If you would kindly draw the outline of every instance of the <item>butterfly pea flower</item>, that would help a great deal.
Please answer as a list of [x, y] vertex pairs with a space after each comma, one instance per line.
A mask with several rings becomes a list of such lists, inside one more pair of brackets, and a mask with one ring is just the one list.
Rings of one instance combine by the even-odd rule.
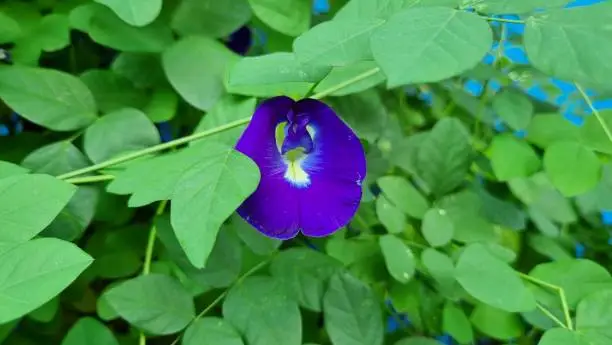
[[311, 237], [324, 237], [346, 225], [355, 214], [362, 196], [362, 183], [366, 174], [366, 162], [363, 147], [354, 132], [325, 103], [312, 99], [303, 99], [297, 102], [287, 97], [281, 96], [266, 100], [257, 108], [249, 124], [238, 141], [236, 149], [251, 158], [260, 167], [261, 179], [257, 189], [237, 210], [238, 214], [260, 232], [272, 238], [287, 239], [295, 237], [299, 232]]

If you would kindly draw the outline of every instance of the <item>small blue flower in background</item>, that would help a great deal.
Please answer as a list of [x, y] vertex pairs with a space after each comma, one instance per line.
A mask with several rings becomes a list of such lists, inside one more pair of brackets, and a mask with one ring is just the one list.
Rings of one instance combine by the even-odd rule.
[[10, 135], [10, 132], [7, 126], [3, 124], [0, 124], [0, 136], [6, 136]]
[[525, 138], [527, 134], [526, 130], [522, 129], [520, 130], [516, 130], [514, 133], [515, 137], [521, 139]]
[[253, 39], [251, 31], [248, 26], [243, 26], [231, 34], [226, 42], [226, 46], [230, 49], [238, 54], [242, 55], [246, 55], [253, 43]]
[[612, 225], [612, 210], [609, 210], [601, 212], [601, 219], [603, 224], [606, 225]]
[[566, 5], [566, 8], [570, 8], [574, 7], [585, 6], [591, 5], [606, 1], [607, 0], [574, 0]]
[[584, 258], [585, 256], [586, 251], [586, 247], [581, 243], [577, 243], [575, 246], [575, 257], [578, 258]]
[[313, 5], [313, 12], [315, 15], [328, 13], [330, 10], [330, 5], [329, 0], [314, 0]]
[[447, 345], [452, 345], [453, 343], [453, 341], [450, 335], [446, 334], [442, 335], [435, 338], [441, 343]]
[[160, 136], [162, 142], [164, 143], [172, 140], [173, 138], [172, 132], [172, 128], [169, 122], [162, 122], [157, 124], [157, 126]]
[[238, 214], [259, 231], [269, 237], [280, 239], [291, 239], [301, 232], [306, 236], [319, 237], [327, 236], [346, 225], [356, 213], [362, 194], [362, 183], [366, 175], [366, 165], [364, 149], [354, 132], [325, 104], [315, 99], [304, 99], [297, 102], [287, 97], [281, 96], [266, 100], [256, 110], [249, 124], [236, 145], [236, 149], [251, 158], [259, 167], [261, 178], [258, 188], [238, 209]]

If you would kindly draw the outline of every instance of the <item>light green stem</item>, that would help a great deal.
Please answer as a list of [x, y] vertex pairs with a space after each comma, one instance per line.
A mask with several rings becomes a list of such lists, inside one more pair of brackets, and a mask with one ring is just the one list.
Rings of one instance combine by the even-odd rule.
[[[200, 139], [220, 133], [249, 123], [251, 117], [247, 117], [217, 127], [209, 130], [195, 133], [191, 135], [174, 140], [115, 158], [84, 168], [80, 169], [64, 174], [58, 176], [59, 179], [65, 180], [88, 173], [96, 171], [123, 163], [137, 158], [169, 149]], [[379, 67], [375, 67], [370, 70], [321, 92], [310, 97], [314, 99], [321, 99], [335, 92], [352, 84], [367, 78], [379, 72]]]
[[490, 21], [501, 22], [506, 23], [523, 24], [527, 23], [523, 20], [511, 19], [502, 18], [498, 18], [485, 16], [481, 16], [482, 18], [487, 20]]
[[591, 99], [586, 93], [582, 87], [582, 86], [577, 83], [574, 83], [576, 87], [579, 92], [598, 121], [610, 142], [612, 142], [612, 132], [601, 115], [601, 114], [594, 106]]
[[79, 184], [90, 183], [107, 181], [112, 180], [116, 177], [112, 175], [96, 175], [94, 176], [90, 176], [80, 177], [70, 178], [65, 180], [66, 182], [74, 184]]
[[537, 285], [553, 290], [557, 292], [561, 301], [562, 308], [564, 315], [566, 323], [566, 328], [573, 331], [573, 322], [570, 315], [569, 308], [567, 300], [564, 289], [559, 286], [555, 285], [528, 275], [521, 272], [517, 272], [522, 278], [531, 282]]
[[[152, 226], [151, 226], [145, 251], [145, 257], [143, 265], [142, 275], [148, 275], [150, 272], [155, 243], [157, 235], [157, 230], [154, 222]], [[167, 200], [162, 200], [159, 204], [155, 215], [158, 216], [164, 213], [167, 204]], [[139, 338], [139, 345], [146, 345], [146, 337], [144, 333], [140, 331]]]

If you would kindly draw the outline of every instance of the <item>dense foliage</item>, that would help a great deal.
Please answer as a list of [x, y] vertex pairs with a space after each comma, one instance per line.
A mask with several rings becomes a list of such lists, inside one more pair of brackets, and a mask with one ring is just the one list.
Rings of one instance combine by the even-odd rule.
[[[65, 345], [172, 344], [195, 345], [406, 345], [475, 344], [612, 345], [612, 240], [612, 113], [603, 109], [612, 95], [612, 2], [569, 7], [566, 0], [333, 0], [329, 3], [305, 0], [5, 0], [0, 3], [0, 203], [0, 345], [60, 344]], [[261, 99], [282, 95], [320, 99], [332, 106], [360, 137], [367, 154], [368, 172], [358, 213], [346, 227], [326, 238], [299, 237], [283, 242], [263, 236], [234, 212], [259, 185], [259, 167], [233, 147]]]

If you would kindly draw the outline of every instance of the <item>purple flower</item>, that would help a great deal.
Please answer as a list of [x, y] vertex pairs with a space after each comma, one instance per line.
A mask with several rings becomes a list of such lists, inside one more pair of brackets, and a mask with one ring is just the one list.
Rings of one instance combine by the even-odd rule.
[[248, 156], [258, 165], [261, 173], [261, 180], [257, 190], [236, 210], [244, 219], [265, 235], [279, 239], [291, 239], [301, 231], [305, 236], [320, 237], [328, 235], [346, 225], [354, 215], [360, 203], [362, 191], [361, 185], [366, 173], [366, 163], [363, 147], [354, 133], [325, 103], [312, 99], [304, 99], [296, 102], [287, 97], [282, 96], [265, 100], [256, 111], [250, 123], [237, 143], [236, 149]]

